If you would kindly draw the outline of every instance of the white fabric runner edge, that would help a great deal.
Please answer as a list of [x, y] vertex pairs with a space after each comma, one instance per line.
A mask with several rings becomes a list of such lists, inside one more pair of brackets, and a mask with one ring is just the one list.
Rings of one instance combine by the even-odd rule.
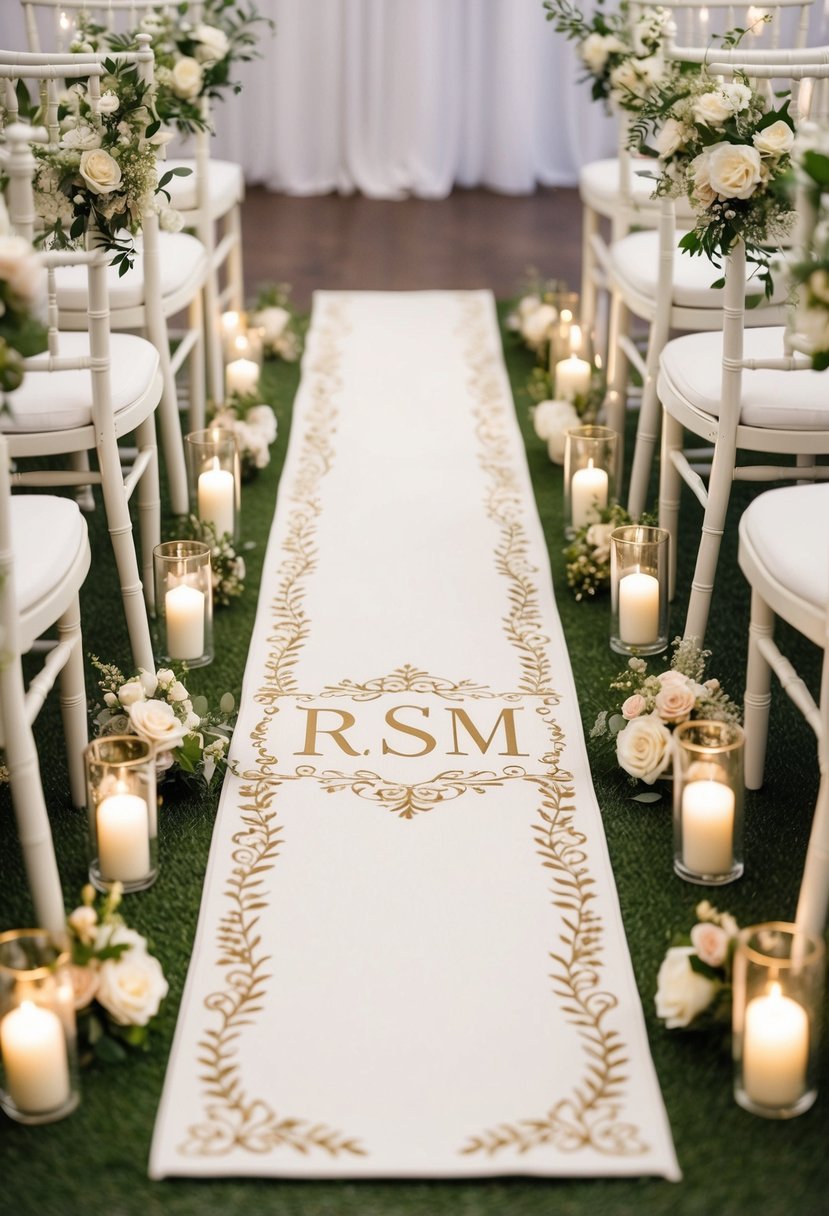
[[197, 932], [151, 1150], [150, 1176], [399, 1177], [680, 1175], [631, 968], [546, 553], [501, 351], [490, 292], [349, 293], [317, 292], [231, 752], [239, 774], [224, 781]]

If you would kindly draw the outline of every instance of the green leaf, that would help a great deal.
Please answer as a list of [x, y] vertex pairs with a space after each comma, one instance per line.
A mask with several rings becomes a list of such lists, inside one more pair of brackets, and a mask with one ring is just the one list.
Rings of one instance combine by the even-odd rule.
[[608, 721], [608, 731], [613, 735], [617, 734], [627, 725], [627, 721], [621, 714], [612, 714]]
[[806, 173], [823, 189], [829, 189], [829, 156], [812, 150], [807, 150], [802, 157], [802, 165]]
[[161, 126], [160, 120], [155, 120], [147, 126], [145, 133], [145, 138], [150, 138], [158, 132]]
[[691, 970], [700, 975], [713, 981], [718, 981], [722, 978], [719, 971], [707, 964], [696, 954], [693, 953], [688, 955], [688, 960]]
[[826, 370], [829, 366], [829, 352], [821, 352], [814, 355], [812, 359], [812, 366], [814, 370], [819, 371]]
[[191, 700], [193, 712], [201, 718], [208, 712], [208, 701], [206, 697], [202, 695], [192, 696]]
[[127, 1059], [127, 1053], [123, 1045], [113, 1038], [105, 1034], [95, 1043], [95, 1053], [96, 1057], [105, 1063], [121, 1063]]
[[220, 710], [225, 714], [231, 714], [235, 707], [235, 699], [232, 693], [226, 692], [221, 698], [219, 704]]
[[647, 791], [633, 796], [632, 800], [639, 803], [648, 804], [661, 801], [662, 797], [661, 792], [655, 791]]

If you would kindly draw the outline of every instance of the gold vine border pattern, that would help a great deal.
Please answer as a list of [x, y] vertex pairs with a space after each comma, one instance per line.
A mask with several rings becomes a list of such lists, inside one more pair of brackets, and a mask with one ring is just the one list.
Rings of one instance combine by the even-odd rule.
[[528, 776], [538, 787], [543, 799], [532, 832], [543, 867], [551, 872], [552, 905], [561, 911], [562, 928], [557, 951], [551, 952], [553, 989], [570, 1024], [576, 1027], [587, 1061], [584, 1075], [569, 1097], [558, 1101], [543, 1115], [502, 1123], [471, 1137], [460, 1153], [492, 1157], [506, 1149], [521, 1154], [548, 1145], [568, 1154], [587, 1148], [608, 1156], [639, 1156], [649, 1150], [635, 1125], [620, 1120], [629, 1060], [620, 1034], [606, 1024], [618, 1001], [601, 987], [603, 922], [593, 908], [595, 880], [588, 874], [587, 836], [576, 827], [575, 790], [571, 774], [558, 766], [564, 746], [563, 732], [552, 716], [549, 701], [536, 710], [547, 722], [553, 749], [545, 758], [551, 767], [544, 777]]
[[502, 621], [506, 637], [518, 653], [521, 671], [518, 689], [525, 693], [557, 697], [551, 685], [550, 661], [547, 650], [550, 639], [544, 632], [538, 589], [534, 577], [539, 569], [529, 561], [529, 541], [523, 525], [523, 492], [518, 480], [508, 437], [512, 420], [506, 418], [499, 362], [490, 353], [489, 309], [480, 298], [470, 298], [463, 304], [463, 315], [459, 329], [470, 371], [469, 387], [472, 395], [480, 464], [490, 483], [484, 500], [487, 516], [499, 529], [500, 539], [495, 551], [496, 570], [507, 582], [508, 610]]

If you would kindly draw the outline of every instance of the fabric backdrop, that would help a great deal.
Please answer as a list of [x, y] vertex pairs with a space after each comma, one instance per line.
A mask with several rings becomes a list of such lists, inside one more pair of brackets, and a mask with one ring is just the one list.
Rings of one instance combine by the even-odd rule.
[[[247, 181], [295, 195], [358, 191], [375, 198], [445, 197], [454, 187], [482, 185], [507, 193], [530, 193], [538, 185], [574, 185], [581, 164], [614, 151], [614, 124], [590, 98], [571, 45], [546, 22], [541, 0], [255, 0], [261, 13], [276, 21], [275, 37], [262, 33], [260, 59], [238, 69], [244, 92], [217, 106], [215, 154], [242, 163]], [[22, 11], [15, 0], [2, 0], [1, 42], [11, 50], [25, 47]], [[815, 0], [809, 43], [817, 45], [823, 34], [823, 0]]]

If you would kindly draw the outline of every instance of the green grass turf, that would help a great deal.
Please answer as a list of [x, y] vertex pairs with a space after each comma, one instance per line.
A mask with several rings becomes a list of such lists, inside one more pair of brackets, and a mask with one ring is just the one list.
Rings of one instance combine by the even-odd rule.
[[[0, 1116], [0, 1196], [3, 1210], [23, 1216], [79, 1216], [89, 1210], [119, 1216], [279, 1213], [283, 1216], [443, 1216], [547, 1216], [617, 1216], [641, 1211], [656, 1216], [731, 1216], [751, 1212], [808, 1216], [823, 1209], [829, 1173], [829, 1049], [823, 1052], [822, 1094], [810, 1113], [788, 1123], [760, 1120], [738, 1109], [732, 1098], [728, 1034], [666, 1032], [653, 1016], [654, 976], [673, 929], [687, 928], [697, 899], [707, 895], [745, 924], [792, 916], [817, 786], [815, 743], [802, 718], [776, 690], [765, 789], [746, 799], [746, 874], [740, 882], [717, 893], [687, 885], [672, 875], [672, 828], [668, 802], [648, 807], [632, 802], [630, 788], [609, 754], [591, 746], [593, 772], [654, 1055], [685, 1179], [678, 1185], [655, 1179], [609, 1180], [317, 1183], [230, 1180], [148, 1182], [145, 1164], [195, 927], [217, 799], [193, 797], [174, 787], [167, 792], [160, 820], [162, 872], [153, 890], [130, 898], [125, 909], [129, 922], [148, 936], [170, 980], [170, 992], [158, 1021], [150, 1053], [117, 1066], [97, 1066], [84, 1073], [82, 1105], [72, 1117], [55, 1125], [27, 1129]], [[607, 682], [622, 664], [608, 648], [608, 602], [577, 604], [565, 586], [562, 558], [562, 475], [531, 430], [525, 386], [532, 359], [507, 336], [507, 358], [586, 728], [608, 701]], [[218, 696], [241, 685], [263, 556], [288, 435], [298, 368], [271, 363], [265, 372], [276, 399], [280, 430], [270, 466], [243, 490], [243, 532], [255, 546], [247, 553], [248, 587], [243, 600], [215, 616], [216, 661], [188, 677], [192, 691]], [[736, 524], [749, 490], [737, 487], [718, 576], [708, 644], [715, 651], [710, 670], [738, 700], [743, 690], [748, 594], [736, 564]], [[84, 817], [69, 806], [58, 716], [49, 704], [36, 725], [41, 761], [68, 907], [73, 906], [86, 875]], [[82, 597], [86, 647], [106, 660], [128, 664], [127, 644], [101, 511], [90, 518], [94, 563]], [[0, 930], [31, 922], [31, 914], [6, 790], [0, 793]], [[680, 633], [701, 515], [694, 501], [686, 498], [682, 510], [679, 585], [672, 626]], [[793, 655], [811, 679], [818, 673], [818, 653], [795, 637]]]

